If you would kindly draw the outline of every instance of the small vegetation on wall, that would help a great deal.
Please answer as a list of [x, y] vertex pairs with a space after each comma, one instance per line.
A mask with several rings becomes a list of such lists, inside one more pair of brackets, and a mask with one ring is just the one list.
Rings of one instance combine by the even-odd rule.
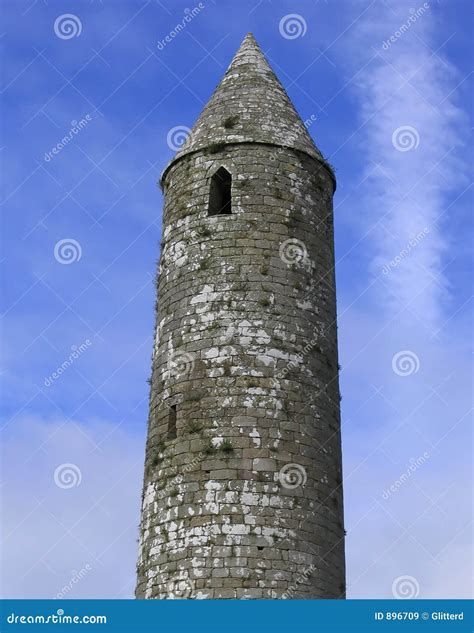
[[232, 129], [238, 123], [239, 119], [240, 118], [236, 115], [232, 116], [230, 116], [224, 119], [223, 123], [223, 127], [227, 129]]
[[198, 421], [194, 420], [189, 420], [186, 425], [186, 429], [189, 434], [194, 434], [198, 433], [202, 430], [202, 426], [201, 425]]
[[219, 152], [223, 150], [226, 146], [225, 143], [214, 143], [210, 145], [209, 144], [208, 151], [210, 154], [214, 154]]
[[222, 443], [219, 448], [223, 452], [227, 454], [233, 453], [234, 452], [234, 448], [230, 440], [226, 439]]

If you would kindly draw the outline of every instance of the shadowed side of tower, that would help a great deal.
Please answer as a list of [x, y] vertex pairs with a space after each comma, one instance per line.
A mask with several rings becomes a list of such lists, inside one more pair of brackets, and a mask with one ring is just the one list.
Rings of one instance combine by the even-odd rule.
[[336, 598], [345, 596], [344, 544], [332, 204], [335, 179], [252, 36], [248, 34], [185, 144], [163, 172], [162, 183], [165, 196], [162, 246], [158, 282], [158, 306], [153, 356], [137, 589], [138, 598]]

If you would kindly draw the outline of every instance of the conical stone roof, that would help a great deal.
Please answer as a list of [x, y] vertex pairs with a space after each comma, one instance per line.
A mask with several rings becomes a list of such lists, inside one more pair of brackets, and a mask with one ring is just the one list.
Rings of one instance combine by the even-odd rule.
[[311, 138], [304, 124], [251, 33], [245, 38], [225, 74], [195, 124], [188, 138], [165, 170], [178, 159], [186, 154], [212, 146], [228, 143], [241, 143], [245, 142], [268, 143], [300, 150], [320, 160], [324, 160]]

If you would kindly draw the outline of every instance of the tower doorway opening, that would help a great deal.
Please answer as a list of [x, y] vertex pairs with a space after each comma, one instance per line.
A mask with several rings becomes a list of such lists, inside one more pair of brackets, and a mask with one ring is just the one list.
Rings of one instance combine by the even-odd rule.
[[211, 216], [228, 214], [232, 214], [231, 201], [231, 192], [232, 176], [224, 167], [220, 167], [212, 177], [210, 184], [209, 202], [208, 215]]

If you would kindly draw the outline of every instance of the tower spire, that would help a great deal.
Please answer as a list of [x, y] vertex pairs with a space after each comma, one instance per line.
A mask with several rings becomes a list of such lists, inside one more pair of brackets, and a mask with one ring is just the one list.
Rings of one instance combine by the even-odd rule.
[[324, 161], [321, 153], [315, 145], [302, 120], [252, 34], [247, 33], [224, 76], [194, 125], [190, 135], [173, 159], [172, 163], [186, 154], [215, 145], [246, 142], [272, 144], [299, 150], [319, 160]]

